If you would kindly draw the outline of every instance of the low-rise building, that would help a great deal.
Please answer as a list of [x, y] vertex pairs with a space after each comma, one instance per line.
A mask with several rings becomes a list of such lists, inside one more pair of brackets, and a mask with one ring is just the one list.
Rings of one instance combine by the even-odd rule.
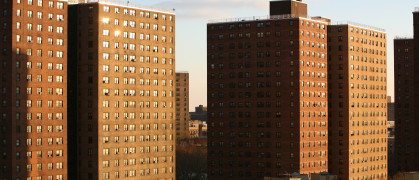
[[204, 105], [200, 105], [197, 107], [195, 107], [195, 112], [190, 112], [190, 119], [193, 120], [198, 120], [205, 121], [206, 123], [207, 119], [207, 107], [202, 106]]
[[322, 173], [311, 174], [311, 180], [335, 180], [339, 179], [337, 177], [337, 175], [333, 175], [326, 172], [322, 172]]
[[195, 120], [189, 122], [189, 133], [191, 138], [204, 137], [208, 136], [207, 135], [207, 125], [205, 121]]

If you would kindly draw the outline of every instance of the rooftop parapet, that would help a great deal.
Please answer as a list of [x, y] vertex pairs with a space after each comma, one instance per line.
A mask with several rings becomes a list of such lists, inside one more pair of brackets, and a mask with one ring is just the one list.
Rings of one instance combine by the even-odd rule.
[[329, 25], [345, 25], [356, 26], [362, 28], [373, 30], [375, 31], [386, 32], [386, 30], [385, 29], [372, 26], [363, 24], [350, 21], [335, 21], [337, 22], [333, 22]]
[[[306, 19], [308, 19], [316, 21], [320, 21], [319, 17], [301, 17], [294, 15], [290, 14], [286, 14], [284, 15], [272, 15], [260, 16], [242, 17], [235, 18], [217, 19], [209, 20], [208, 23], [210, 24], [223, 23], [240, 22], [253, 21], [272, 20], [291, 19], [301, 18]], [[322, 21], [320, 22], [325, 22], [323, 21]], [[327, 23], [326, 21], [325, 23]]]
[[394, 40], [408, 40], [415, 39], [411, 36], [396, 36], [395, 35]]
[[161, 8], [154, 7], [150, 6], [142, 5], [130, 2], [130, 1], [111, 0], [68, 0], [68, 3], [71, 4], [79, 4], [98, 3], [106, 4], [124, 7], [129, 8], [133, 8], [143, 10], [147, 10], [156, 12], [160, 12], [165, 13], [174, 14], [174, 9], [172, 10]]

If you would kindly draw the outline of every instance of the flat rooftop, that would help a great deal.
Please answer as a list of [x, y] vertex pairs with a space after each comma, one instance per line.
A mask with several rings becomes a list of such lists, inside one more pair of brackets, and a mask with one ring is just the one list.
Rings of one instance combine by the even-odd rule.
[[303, 19], [307, 19], [324, 23], [327, 23], [323, 21], [319, 21], [319, 17], [302, 17], [294, 16], [290, 14], [286, 14], [284, 15], [273, 15], [259, 16], [241, 17], [235, 18], [217, 19], [209, 20], [208, 23], [209, 24], [231, 23], [240, 22], [245, 22], [260, 21], [273, 20], [292, 19], [302, 18]]
[[379, 31], [385, 33], [386, 31], [385, 29], [372, 26], [363, 24], [350, 21], [335, 21], [337, 22], [333, 22], [329, 25], [346, 25], [355, 26], [361, 28], [367, 29], [375, 31]]
[[110, 5], [122, 7], [135, 9], [142, 10], [157, 12], [172, 14], [175, 15], [174, 10], [172, 10], [161, 8], [149, 6], [133, 3], [129, 1], [113, 0], [68, 0], [68, 3], [71, 4], [82, 4], [97, 3]]

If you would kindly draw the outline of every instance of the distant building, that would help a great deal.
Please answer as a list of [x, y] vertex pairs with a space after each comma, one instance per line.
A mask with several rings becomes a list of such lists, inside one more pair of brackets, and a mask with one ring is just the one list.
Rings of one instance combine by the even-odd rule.
[[279, 175], [276, 177], [264, 177], [264, 180], [309, 180], [309, 175], [306, 174], [302, 174], [295, 172], [291, 174], [285, 174]]
[[189, 122], [189, 133], [190, 137], [195, 138], [199, 137], [201, 138], [203, 137], [207, 137], [207, 125], [205, 121], [195, 120]]
[[403, 173], [402, 180], [419, 180], [419, 172], [405, 172], [407, 173]]
[[388, 129], [388, 133], [389, 137], [394, 137], [394, 133], [395, 117], [395, 103], [393, 102], [391, 102], [391, 98], [392, 97], [388, 96], [387, 107], [387, 115]]
[[[396, 173], [395, 164], [395, 138], [393, 135], [392, 137], [388, 137], [388, 169], [389, 177], [391, 177]], [[394, 130], [394, 125], [393, 128]]]
[[311, 174], [311, 180], [338, 180], [338, 179], [337, 175], [332, 175], [328, 173], [324, 172], [320, 173], [317, 173]]
[[188, 133], [189, 135], [189, 130], [188, 130], [190, 118], [189, 111], [189, 73], [185, 72], [177, 72], [176, 75], [176, 131], [177, 139], [182, 139], [189, 138]]
[[395, 148], [395, 123], [395, 106], [394, 102], [391, 101], [391, 96], [388, 96], [387, 99], [387, 118], [388, 126], [387, 124], [388, 144], [388, 171], [389, 177], [391, 177], [396, 173], [395, 170], [395, 162], [394, 160], [395, 156], [394, 152]]
[[419, 54], [419, 8], [416, 8], [413, 14], [414, 38], [398, 38], [394, 39], [394, 57], [395, 103], [395, 172], [402, 172], [419, 171], [419, 120], [419, 93], [419, 68], [418, 64]]
[[191, 120], [196, 120], [205, 121], [206, 123], [207, 119], [207, 107], [202, 106], [204, 105], [200, 105], [197, 107], [195, 107], [195, 112], [190, 112], [190, 116]]

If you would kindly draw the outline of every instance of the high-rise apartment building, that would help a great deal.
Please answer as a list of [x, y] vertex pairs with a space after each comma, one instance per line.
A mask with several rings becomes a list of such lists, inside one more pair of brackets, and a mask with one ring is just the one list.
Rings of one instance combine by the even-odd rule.
[[25, 179], [29, 180], [42, 179], [51, 179], [58, 180], [67, 179], [67, 86], [66, 82], [67, 76], [67, 3], [63, 1], [51, 0], [18, 0], [14, 1], [7, 0], [0, 2], [3, 14], [0, 18], [1, 26], [0, 35], [2, 39], [0, 43], [1, 55], [1, 66], [0, 71], [2, 75], [1, 88], [1, 105], [0, 136], [1, 142], [0, 151], [2, 158], [0, 158], [0, 179]]
[[366, 179], [387, 179], [387, 60], [386, 52], [387, 42], [385, 30], [380, 29], [353, 23], [344, 24], [330, 25], [328, 28], [328, 48], [329, 112], [329, 172], [338, 175], [339, 179], [345, 180]]
[[327, 30], [328, 20], [320, 17], [310, 18], [306, 17], [307, 5], [301, 1], [287, 0], [285, 1], [271, 1], [271, 15], [267, 17], [239, 18], [232, 20], [210, 21], [207, 26], [208, 50], [207, 62], [208, 74], [208, 171], [209, 179], [261, 179], [265, 177], [274, 177], [294, 172], [299, 172], [303, 174], [326, 171], [328, 168], [327, 157], [328, 152], [327, 135]]
[[413, 13], [414, 34], [414, 38], [399, 38], [394, 40], [394, 59], [395, 91], [395, 172], [400, 172], [419, 171], [419, 140], [419, 121], [417, 120], [419, 116], [419, 101], [418, 87], [419, 79], [418, 67], [419, 51], [419, 9], [417, 7]]
[[77, 120], [77, 154], [72, 154], [77, 160], [77, 179], [164, 179], [171, 180], [175, 178], [175, 84], [175, 16], [173, 12], [164, 10], [143, 7], [132, 4], [119, 4], [108, 1], [106, 2], [89, 2], [72, 5], [71, 10], [72, 17], [70, 24], [75, 30], [71, 36], [72, 43], [77, 45], [72, 49], [71, 67], [77, 66], [77, 71], [72, 74], [71, 78], [77, 78], [76, 108]]
[[177, 139], [182, 139], [189, 138], [189, 123], [190, 119], [189, 112], [189, 73], [187, 72], [179, 72], [177, 73], [176, 74], [176, 135]]

